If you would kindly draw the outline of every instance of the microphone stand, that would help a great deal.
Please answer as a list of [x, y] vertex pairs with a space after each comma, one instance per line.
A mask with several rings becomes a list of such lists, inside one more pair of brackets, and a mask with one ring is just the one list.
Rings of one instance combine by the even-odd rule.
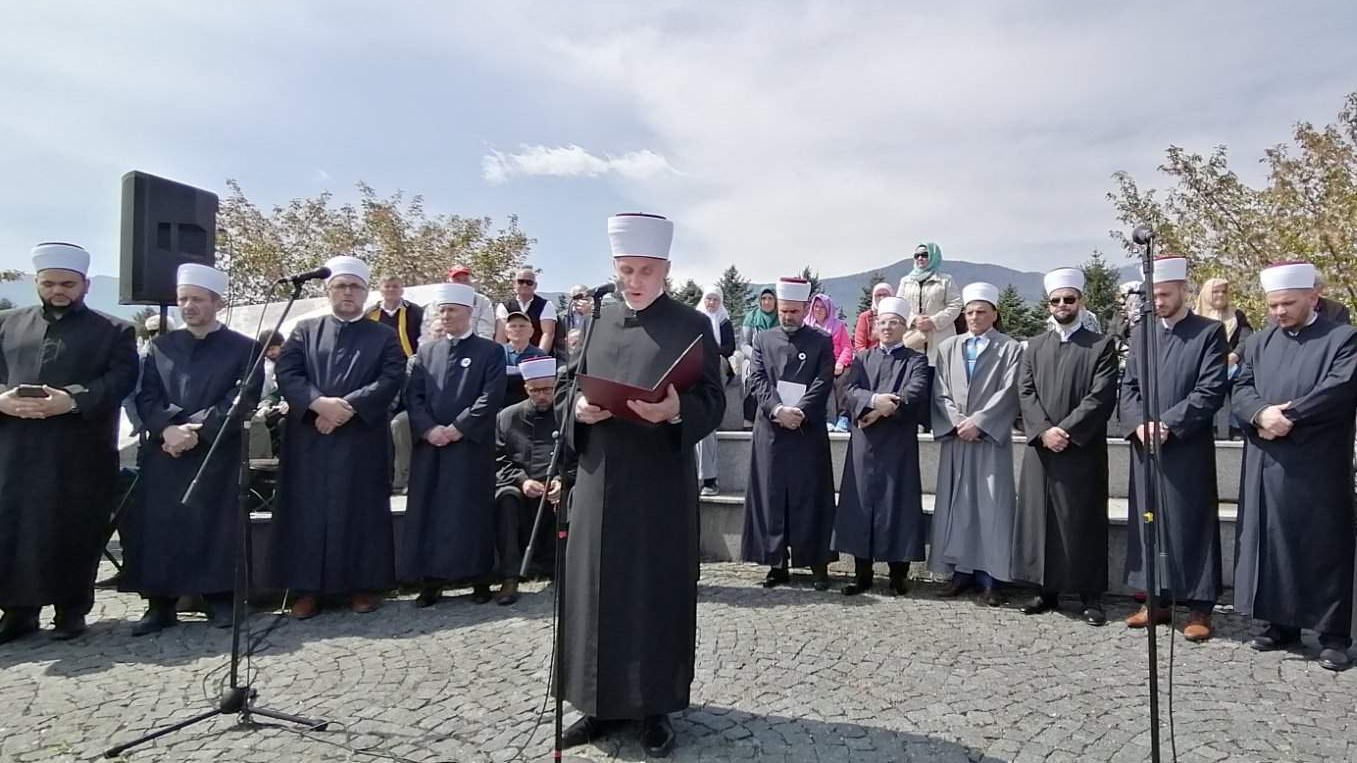
[[[554, 692], [554, 717], [553, 760], [562, 761], [563, 711], [563, 696], [559, 666], [565, 643], [564, 632], [561, 626], [565, 611], [565, 556], [569, 530], [569, 519], [563, 490], [562, 500], [555, 513], [556, 531], [554, 568], [555, 604], [553, 615], [554, 640], [550, 673]], [[561, 427], [554, 434], [555, 443], [544, 482], [549, 487], [553, 476], [558, 476], [565, 439], [561, 433], [571, 432], [575, 424], [575, 402], [578, 391], [578, 368], [585, 358], [592, 339], [595, 326], [600, 319], [602, 306], [601, 298], [593, 299], [592, 318], [586, 327], [583, 340], [576, 361], [568, 365], [568, 402]], [[520, 578], [526, 576], [536, 550], [538, 534], [544, 522], [548, 504], [545, 491], [539, 502], [528, 546], [525, 551], [520, 571]]]
[[1155, 423], [1155, 435], [1143, 439], [1140, 460], [1140, 493], [1145, 507], [1140, 525], [1146, 586], [1146, 604], [1149, 621], [1147, 632], [1151, 761], [1157, 763], [1161, 762], [1158, 651], [1155, 614], [1160, 605], [1160, 565], [1167, 561], [1166, 551], [1165, 524], [1159, 515], [1164, 489], [1161, 461], [1161, 443], [1158, 434], [1158, 425], [1161, 412], [1157, 374], [1159, 341], [1153, 296], [1154, 240], [1151, 236], [1146, 238], [1142, 264], [1143, 280], [1138, 330], [1140, 351], [1137, 355], [1137, 373], [1139, 377], [1142, 421], [1147, 431], [1151, 423]]
[[[226, 432], [234, 430], [240, 432], [239, 469], [239, 504], [237, 514], [238, 540], [235, 557], [229, 685], [224, 691], [216, 707], [109, 749], [103, 753], [105, 758], [118, 758], [127, 750], [196, 724], [217, 715], [238, 714], [237, 727], [257, 728], [251, 717], [255, 715], [296, 724], [313, 731], [325, 730], [330, 721], [306, 718], [255, 706], [258, 691], [240, 680], [241, 638], [249, 600], [251, 550], [249, 499], [249, 421], [244, 411], [250, 381], [262, 366], [265, 348], [261, 344], [236, 388], [236, 392], [223, 422], [197, 472], [181, 499], [181, 504], [192, 505], [202, 492], [213, 488], [200, 482], [222, 446]], [[273, 329], [278, 332], [302, 291], [303, 281], [293, 281], [291, 294]]]

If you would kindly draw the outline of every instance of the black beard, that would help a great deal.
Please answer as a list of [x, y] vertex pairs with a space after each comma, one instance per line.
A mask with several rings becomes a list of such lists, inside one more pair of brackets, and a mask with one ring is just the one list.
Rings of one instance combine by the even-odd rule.
[[1078, 311], [1069, 316], [1068, 320], [1062, 320], [1057, 316], [1052, 316], [1060, 326], [1068, 326], [1077, 322], [1080, 317]]

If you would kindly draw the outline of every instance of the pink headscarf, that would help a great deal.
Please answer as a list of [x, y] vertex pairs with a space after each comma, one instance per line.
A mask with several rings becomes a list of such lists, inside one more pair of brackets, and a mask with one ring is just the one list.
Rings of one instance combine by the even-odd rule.
[[[804, 320], [804, 324], [818, 328], [832, 337], [840, 327], [846, 327], [842, 320], [837, 317], [837, 309], [831, 298], [826, 293], [820, 293], [813, 296], [807, 310]], [[813, 318], [817, 302], [824, 305], [826, 309], [826, 319], [822, 325]]]

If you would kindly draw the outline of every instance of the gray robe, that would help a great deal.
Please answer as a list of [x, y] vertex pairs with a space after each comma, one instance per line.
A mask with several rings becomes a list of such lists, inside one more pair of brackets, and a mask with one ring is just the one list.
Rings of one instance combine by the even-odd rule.
[[[964, 344], [970, 333], [946, 339], [940, 344], [932, 393], [932, 429], [941, 449], [928, 569], [938, 573], [984, 571], [997, 580], [1011, 581], [1013, 531], [1016, 497], [1013, 470], [1012, 427], [1019, 412], [1018, 377], [1022, 352], [1021, 344], [992, 329], [984, 335], [990, 342], [978, 356], [971, 380], [967, 379]], [[955, 429], [965, 418], [973, 418], [982, 431], [982, 440], [972, 443], [961, 441]]]

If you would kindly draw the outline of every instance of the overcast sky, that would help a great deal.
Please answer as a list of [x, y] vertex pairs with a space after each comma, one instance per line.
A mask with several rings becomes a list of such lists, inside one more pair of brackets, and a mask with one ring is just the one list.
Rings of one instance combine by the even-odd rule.
[[829, 276], [899, 260], [921, 240], [939, 241], [947, 257], [1036, 270], [1080, 262], [1094, 247], [1113, 249], [1106, 231], [1117, 224], [1104, 197], [1116, 169], [1130, 170], [1146, 184], [1171, 142], [1204, 152], [1223, 142], [1252, 177], [1262, 148], [1285, 139], [1295, 120], [1329, 122], [1357, 81], [1357, 2], [954, 3], [780, 2], [361, 3], [351, 2], [128, 2], [10, 2], [0, 9], [0, 267], [28, 268], [28, 249], [38, 240], [71, 240], [92, 249], [95, 273], [117, 274], [119, 176], [134, 168], [223, 192], [225, 178], [235, 178], [261, 207], [327, 190], [351, 199], [353, 182], [423, 194], [434, 212], [521, 218], [548, 290], [605, 279], [609, 269], [604, 218], [616, 211], [655, 211], [676, 220], [675, 271], [706, 282], [732, 261], [753, 279], [766, 281], [810, 263]]

